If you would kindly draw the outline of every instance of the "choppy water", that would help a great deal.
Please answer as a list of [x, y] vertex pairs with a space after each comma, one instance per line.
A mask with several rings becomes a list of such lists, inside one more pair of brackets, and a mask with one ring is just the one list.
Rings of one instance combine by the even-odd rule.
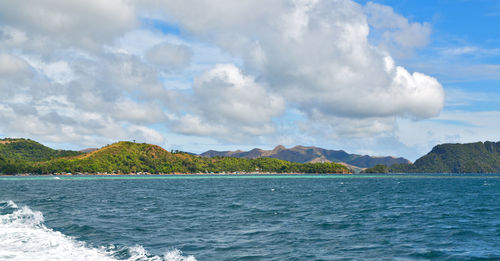
[[345, 177], [318, 176], [228, 177], [177, 176], [173, 177], [134, 177], [116, 178], [96, 177], [20, 178], [0, 177], [0, 260], [247, 260], [500, 260], [500, 176], [445, 177], [427, 176], [368, 176]]

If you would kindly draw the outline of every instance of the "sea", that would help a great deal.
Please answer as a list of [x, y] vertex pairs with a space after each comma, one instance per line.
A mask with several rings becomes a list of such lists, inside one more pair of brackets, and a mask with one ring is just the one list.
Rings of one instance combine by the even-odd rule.
[[183, 261], [206, 260], [500, 260], [500, 175], [423, 174], [419, 175], [211, 175], [121, 176], [78, 176], [0, 177], [0, 260], [167, 260]]

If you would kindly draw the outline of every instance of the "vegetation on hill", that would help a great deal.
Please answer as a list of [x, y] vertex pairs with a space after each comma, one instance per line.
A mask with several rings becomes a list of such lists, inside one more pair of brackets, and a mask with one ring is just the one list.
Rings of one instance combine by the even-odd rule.
[[52, 149], [32, 140], [26, 139], [13, 139], [7, 138], [5, 139], [0, 139], [0, 173], [18, 173], [29, 169], [37, 162], [43, 162], [63, 157], [67, 157], [81, 155], [81, 152], [62, 150], [56, 150]]
[[390, 167], [390, 172], [409, 173], [413, 172], [416, 173], [500, 173], [500, 142], [477, 142], [466, 144], [444, 144], [435, 146], [428, 154], [418, 159], [414, 164], [408, 165], [394, 165]]
[[39, 174], [58, 173], [121, 173], [125, 174], [146, 172], [151, 173], [219, 173], [252, 172], [299, 173], [349, 173], [348, 169], [343, 165], [335, 163], [297, 163], [276, 159], [268, 158], [248, 159], [225, 157], [219, 157], [209, 158], [192, 155], [184, 152], [169, 152], [158, 146], [143, 143], [119, 142], [86, 154], [71, 155], [60, 158], [55, 157], [45, 161], [22, 161], [3, 163], [0, 157], [0, 173], [35, 173]]
[[11, 139], [8, 138], [4, 139], [0, 139], [0, 154], [3, 158], [8, 160], [25, 161], [45, 161], [57, 158], [63, 157], [74, 156], [83, 154], [83, 153], [74, 151], [62, 150], [55, 150], [51, 148], [45, 146], [35, 141], [27, 139]]

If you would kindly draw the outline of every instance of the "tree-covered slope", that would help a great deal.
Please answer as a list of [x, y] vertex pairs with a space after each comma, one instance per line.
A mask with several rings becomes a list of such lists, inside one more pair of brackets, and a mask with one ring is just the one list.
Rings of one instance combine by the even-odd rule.
[[334, 163], [312, 163], [302, 164], [269, 158], [249, 159], [225, 157], [219, 157], [209, 158], [197, 156], [182, 152], [171, 153], [158, 146], [149, 144], [128, 142], [119, 142], [86, 154], [53, 159], [45, 161], [27, 161], [20, 164], [11, 164], [0, 168], [0, 173], [36, 173], [41, 174], [66, 172], [77, 173], [136, 173], [140, 172], [157, 173], [211, 173], [234, 172], [257, 172], [296, 173], [349, 173], [348, 169], [342, 165]]
[[35, 141], [27, 139], [0, 139], [0, 156], [6, 160], [27, 161], [46, 161], [52, 159], [61, 157], [74, 156], [82, 154], [81, 152], [62, 150], [55, 150], [51, 148], [45, 146]]
[[390, 169], [391, 172], [406, 172], [429, 173], [496, 173], [500, 172], [500, 142], [478, 142], [466, 144], [444, 144], [435, 146], [428, 154], [420, 158], [413, 164], [404, 166], [400, 165], [393, 165]]

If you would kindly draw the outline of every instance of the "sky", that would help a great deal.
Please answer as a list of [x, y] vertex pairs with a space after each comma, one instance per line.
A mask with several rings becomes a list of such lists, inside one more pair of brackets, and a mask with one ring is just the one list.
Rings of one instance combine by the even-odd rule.
[[99, 147], [122, 140], [152, 143], [167, 148], [199, 153], [210, 149], [229, 150], [304, 145], [377, 156], [403, 156], [413, 161], [440, 143], [459, 143], [500, 140], [500, 37], [500, 3], [495, 0], [376, 0], [372, 1], [334, 0], [195, 0], [174, 1], [166, 0], [25, 0], [2, 0], [0, 7], [0, 137], [21, 137], [34, 139], [53, 148], [76, 149]]

